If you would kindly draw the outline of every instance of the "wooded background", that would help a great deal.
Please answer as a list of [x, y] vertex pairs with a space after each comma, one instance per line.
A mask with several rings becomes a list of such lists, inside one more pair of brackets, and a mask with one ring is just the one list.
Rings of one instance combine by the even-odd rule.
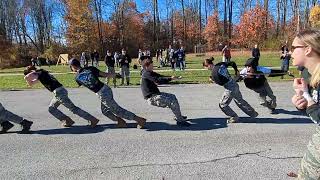
[[0, 0], [0, 68], [11, 66], [17, 66], [28, 63], [31, 57], [42, 57], [54, 60], [62, 53], [67, 53], [73, 56], [79, 56], [82, 51], [92, 52], [96, 48], [103, 56], [107, 50], [118, 51], [125, 47], [131, 56], [137, 56], [138, 49], [149, 49], [153, 52], [159, 48], [166, 48], [170, 44], [175, 47], [184, 46], [190, 53], [196, 45], [206, 46], [206, 51], [217, 50], [218, 44], [230, 43], [233, 48], [247, 49], [258, 43], [261, 48], [272, 49], [278, 49], [286, 41], [290, 42], [298, 31], [311, 27], [320, 28], [320, 11], [319, 0], [191, 0], [142, 0], [138, 1], [128, 0]]

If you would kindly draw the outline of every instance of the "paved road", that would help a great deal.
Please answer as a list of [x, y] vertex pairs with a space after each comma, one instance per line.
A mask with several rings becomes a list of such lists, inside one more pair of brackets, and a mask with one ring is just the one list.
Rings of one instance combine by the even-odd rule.
[[[47, 109], [51, 94], [45, 90], [9, 91], [0, 91], [0, 98], [5, 107], [25, 117], [34, 121], [33, 134], [21, 135], [14, 133], [0, 135], [0, 179], [273, 179], [288, 179], [285, 174], [291, 170], [296, 171], [309, 139], [315, 131], [315, 125], [311, 123], [309, 119], [299, 115], [289, 101], [293, 93], [290, 82], [271, 84], [278, 98], [279, 115], [270, 115], [266, 109], [259, 106], [255, 94], [241, 86], [244, 97], [253, 105], [261, 115], [255, 120], [243, 118], [242, 123], [227, 125], [225, 117], [218, 108], [218, 101], [224, 89], [215, 85], [178, 85], [161, 87], [163, 91], [175, 93], [180, 101], [183, 113], [189, 117], [194, 125], [188, 128], [179, 128], [175, 126], [169, 110], [149, 106], [143, 99], [139, 88], [122, 88], [114, 89], [115, 99], [126, 108], [149, 119], [148, 129], [141, 130], [134, 128], [134, 123], [130, 124], [132, 128], [124, 129], [115, 129], [113, 123], [101, 114], [97, 97], [86, 89], [69, 89], [70, 98], [77, 104], [101, 119], [101, 125], [95, 129], [86, 128], [86, 121], [72, 115], [77, 124], [72, 128], [59, 128], [59, 122], [48, 114]], [[241, 111], [231, 103], [237, 112]], [[245, 117], [243, 113], [238, 114]]]

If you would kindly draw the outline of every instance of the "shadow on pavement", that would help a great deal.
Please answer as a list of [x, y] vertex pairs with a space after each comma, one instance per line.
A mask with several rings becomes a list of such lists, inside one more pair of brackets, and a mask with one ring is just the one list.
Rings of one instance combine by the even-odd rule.
[[88, 126], [73, 126], [69, 128], [64, 128], [50, 129], [31, 131], [30, 135], [31, 134], [52, 135], [59, 134], [93, 134], [105, 131], [106, 129], [123, 129], [136, 128], [138, 124], [134, 123], [127, 123], [128, 128], [117, 128], [116, 125], [117, 124], [100, 124], [95, 127], [96, 128], [91, 128]]
[[276, 109], [276, 114], [282, 114], [295, 115], [299, 115], [297, 116], [301, 115], [299, 116], [305, 115], [307, 114], [303, 111], [297, 111], [299, 110], [291, 111], [283, 109]]
[[239, 119], [239, 123], [266, 123], [283, 124], [306, 124], [313, 123], [310, 119], [310, 118], [278, 118], [280, 119], [274, 118], [256, 118], [244, 117]]
[[[197, 118], [195, 119], [191, 119], [187, 120], [193, 124], [189, 127], [181, 127], [177, 126], [174, 121], [172, 124], [170, 124], [162, 122], [148, 122], [146, 128], [147, 131], [151, 131], [170, 130], [177, 131], [182, 130], [199, 131], [206, 130], [210, 130], [222, 128], [226, 128], [228, 126], [226, 122], [227, 118]], [[238, 123], [255, 123], [260, 124], [258, 123], [283, 124], [307, 124], [314, 123], [308, 118], [284, 118], [280, 119], [272, 118], [259, 118], [241, 117]]]
[[[183, 127], [177, 126], [173, 120], [171, 124], [164, 122], [147, 122], [145, 129], [147, 131], [158, 131], [165, 130], [180, 131], [184, 130], [197, 131], [210, 130], [224, 128], [228, 126], [225, 118], [196, 118], [194, 119], [188, 119], [188, 122], [192, 123], [192, 125], [188, 127]], [[65, 134], [93, 134], [102, 132], [108, 129], [120, 129], [116, 128], [115, 124], [101, 124], [94, 128], [91, 128], [87, 126], [75, 126], [68, 128], [47, 129], [41, 130], [31, 131], [30, 134], [50, 135]], [[308, 118], [285, 118], [281, 119], [271, 118], [259, 118], [241, 117], [238, 123], [255, 123], [260, 124], [258, 123], [288, 124], [312, 124], [313, 122]], [[127, 123], [128, 127], [123, 129], [136, 128], [136, 123]], [[8, 134], [15, 133], [19, 133], [19, 131], [12, 132], [7, 132]]]
[[205, 130], [209, 130], [222, 128], [226, 128], [227, 126], [226, 119], [224, 118], [198, 118], [194, 119], [187, 119], [189, 120], [187, 121], [192, 123], [192, 125], [188, 127], [183, 127], [177, 126], [175, 122], [173, 120], [172, 124], [170, 124], [163, 122], [147, 122], [146, 130], [149, 131], [171, 130], [177, 131], [182, 130], [198, 131]]
[[91, 128], [87, 126], [73, 126], [69, 128], [64, 128], [50, 129], [46, 129], [42, 130], [32, 131], [32, 134], [50, 135], [61, 134], [92, 134], [101, 132], [107, 129], [109, 129], [113, 127], [113, 125], [99, 125], [94, 128]]

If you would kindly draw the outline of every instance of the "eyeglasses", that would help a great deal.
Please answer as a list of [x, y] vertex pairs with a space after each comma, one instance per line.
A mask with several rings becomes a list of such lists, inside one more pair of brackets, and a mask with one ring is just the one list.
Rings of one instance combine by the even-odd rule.
[[304, 48], [309, 46], [291, 46], [291, 51], [293, 51], [298, 48]]

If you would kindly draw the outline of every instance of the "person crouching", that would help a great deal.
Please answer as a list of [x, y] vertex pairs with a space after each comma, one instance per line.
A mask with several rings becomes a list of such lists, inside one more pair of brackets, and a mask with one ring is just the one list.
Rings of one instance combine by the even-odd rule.
[[174, 114], [175, 116], [174, 120], [176, 120], [178, 126], [190, 126], [191, 124], [187, 122], [186, 121], [187, 117], [186, 116], [182, 116], [179, 103], [175, 95], [163, 92], [160, 92], [157, 86], [157, 85], [162, 84], [166, 84], [173, 80], [179, 79], [180, 78], [174, 76], [170, 77], [166, 77], [157, 73], [153, 71], [153, 62], [149, 56], [145, 56], [147, 57], [143, 57], [142, 64], [144, 70], [142, 74], [141, 83], [141, 87], [142, 93], [145, 99], [147, 100], [148, 104], [159, 107], [166, 108], [170, 108]]

